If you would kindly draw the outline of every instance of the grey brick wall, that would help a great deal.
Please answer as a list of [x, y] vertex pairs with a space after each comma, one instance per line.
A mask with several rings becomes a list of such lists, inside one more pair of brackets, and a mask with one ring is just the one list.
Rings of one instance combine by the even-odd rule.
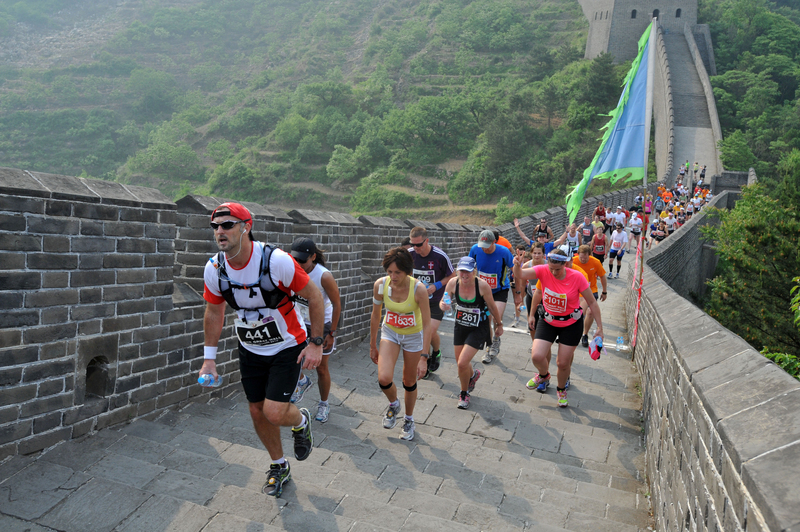
[[[800, 466], [800, 383], [754, 350], [744, 340], [680, 296], [698, 290], [710, 271], [708, 250], [699, 240], [698, 227], [712, 222], [703, 211], [650, 253], [646, 260], [634, 361], [642, 379], [643, 413], [645, 421], [646, 467], [658, 531], [786, 531], [796, 529], [800, 521], [800, 492], [797, 488]], [[732, 209], [737, 195], [727, 191], [714, 199], [713, 206]], [[628, 330], [632, 332], [637, 296], [632, 290], [627, 299]]]

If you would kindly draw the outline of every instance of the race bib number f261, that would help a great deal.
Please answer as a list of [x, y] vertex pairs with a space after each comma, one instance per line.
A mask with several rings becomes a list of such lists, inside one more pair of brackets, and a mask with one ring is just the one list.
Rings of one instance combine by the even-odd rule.
[[410, 328], [416, 326], [415, 314], [413, 313], [404, 314], [391, 311], [387, 311], [385, 321], [385, 323], [399, 329]]
[[456, 323], [462, 326], [471, 327], [479, 327], [481, 312], [479, 308], [466, 308], [456, 304], [455, 311], [455, 323]]

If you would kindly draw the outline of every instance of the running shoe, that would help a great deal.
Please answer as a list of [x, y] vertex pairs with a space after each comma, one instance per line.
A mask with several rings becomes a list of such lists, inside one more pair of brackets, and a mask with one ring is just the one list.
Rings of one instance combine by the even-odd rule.
[[615, 278], [618, 279], [620, 278], [619, 273], [618, 271], [615, 275]]
[[550, 379], [549, 373], [547, 378], [543, 378], [537, 373], [534, 378], [530, 379], [526, 385], [526, 388], [533, 390], [539, 391], [541, 393], [545, 393], [549, 385]]
[[519, 317], [515, 317], [512, 323], [511, 322], [511, 327], [513, 327], [514, 328], [518, 326], [519, 322]]
[[304, 378], [299, 381], [298, 382], [295, 390], [291, 397], [290, 402], [293, 403], [297, 403], [301, 402], [303, 398], [305, 393], [311, 386], [313, 383], [309, 376], [305, 374]]
[[584, 347], [588, 347], [589, 344], [588, 335], [583, 335], [581, 338], [581, 345]]
[[413, 440], [415, 433], [415, 424], [413, 420], [405, 419], [404, 422], [400, 438], [404, 440], [409, 441]]
[[458, 403], [457, 404], [457, 408], [465, 410], [469, 408], [470, 402], [470, 396], [468, 392], [462, 391], [459, 397]]
[[557, 391], [557, 402], [558, 406], [563, 408], [568, 406], [567, 393], [566, 389], [562, 391], [558, 390]]
[[501, 342], [500, 338], [495, 338], [491, 346], [487, 350], [482, 359], [482, 363], [486, 364], [490, 364], [499, 353], [500, 346]]
[[468, 388], [468, 392], [470, 393], [474, 390], [476, 383], [480, 377], [481, 376], [481, 372], [479, 370], [475, 369], [469, 381]]
[[315, 417], [315, 420], [323, 423], [327, 422], [329, 418], [330, 408], [329, 404], [324, 404], [320, 402], [318, 405], [317, 413]]
[[397, 419], [397, 415], [400, 410], [400, 406], [398, 401], [397, 407], [390, 404], [384, 418], [383, 423], [384, 428], [389, 429], [393, 428], [396, 424]]
[[311, 453], [313, 446], [313, 439], [311, 431], [311, 419], [310, 412], [305, 408], [301, 408], [300, 411], [301, 415], [305, 418], [306, 424], [305, 428], [292, 428], [292, 433], [294, 440], [294, 448], [295, 458], [299, 461], [305, 460]]
[[436, 371], [440, 366], [442, 356], [440, 351], [438, 351], [432, 355], [427, 359], [428, 372], [427, 376], [431, 373]]
[[262, 488], [262, 492], [268, 495], [276, 497], [280, 497], [282, 493], [283, 485], [291, 479], [290, 467], [288, 461], [282, 466], [273, 462], [267, 474], [267, 479]]

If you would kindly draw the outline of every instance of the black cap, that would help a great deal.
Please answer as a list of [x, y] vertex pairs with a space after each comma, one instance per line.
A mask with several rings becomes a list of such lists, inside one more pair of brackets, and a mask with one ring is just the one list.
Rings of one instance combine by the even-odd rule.
[[312, 255], [318, 252], [314, 241], [306, 237], [298, 237], [293, 242], [291, 248], [291, 255], [300, 262], [304, 262]]

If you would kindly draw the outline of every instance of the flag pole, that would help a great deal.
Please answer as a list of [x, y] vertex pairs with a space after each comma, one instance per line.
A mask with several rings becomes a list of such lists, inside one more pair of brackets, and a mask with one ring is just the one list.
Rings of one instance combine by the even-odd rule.
[[[653, 105], [653, 87], [654, 81], [656, 34], [658, 26], [658, 18], [653, 18], [649, 41], [647, 62], [648, 66], [646, 85], [646, 107], [645, 116], [644, 157], [643, 165], [644, 169], [643, 181], [645, 204], [648, 193], [648, 171], [650, 139]], [[643, 275], [645, 247], [644, 243], [649, 227], [647, 224], [640, 239], [639, 245], [641, 252], [639, 259], [639, 273], [638, 271], [639, 284], [637, 292], [637, 309], [641, 295]], [[632, 353], [632, 361], [635, 356], [635, 347]], [[634, 272], [634, 278], [638, 273]]]

